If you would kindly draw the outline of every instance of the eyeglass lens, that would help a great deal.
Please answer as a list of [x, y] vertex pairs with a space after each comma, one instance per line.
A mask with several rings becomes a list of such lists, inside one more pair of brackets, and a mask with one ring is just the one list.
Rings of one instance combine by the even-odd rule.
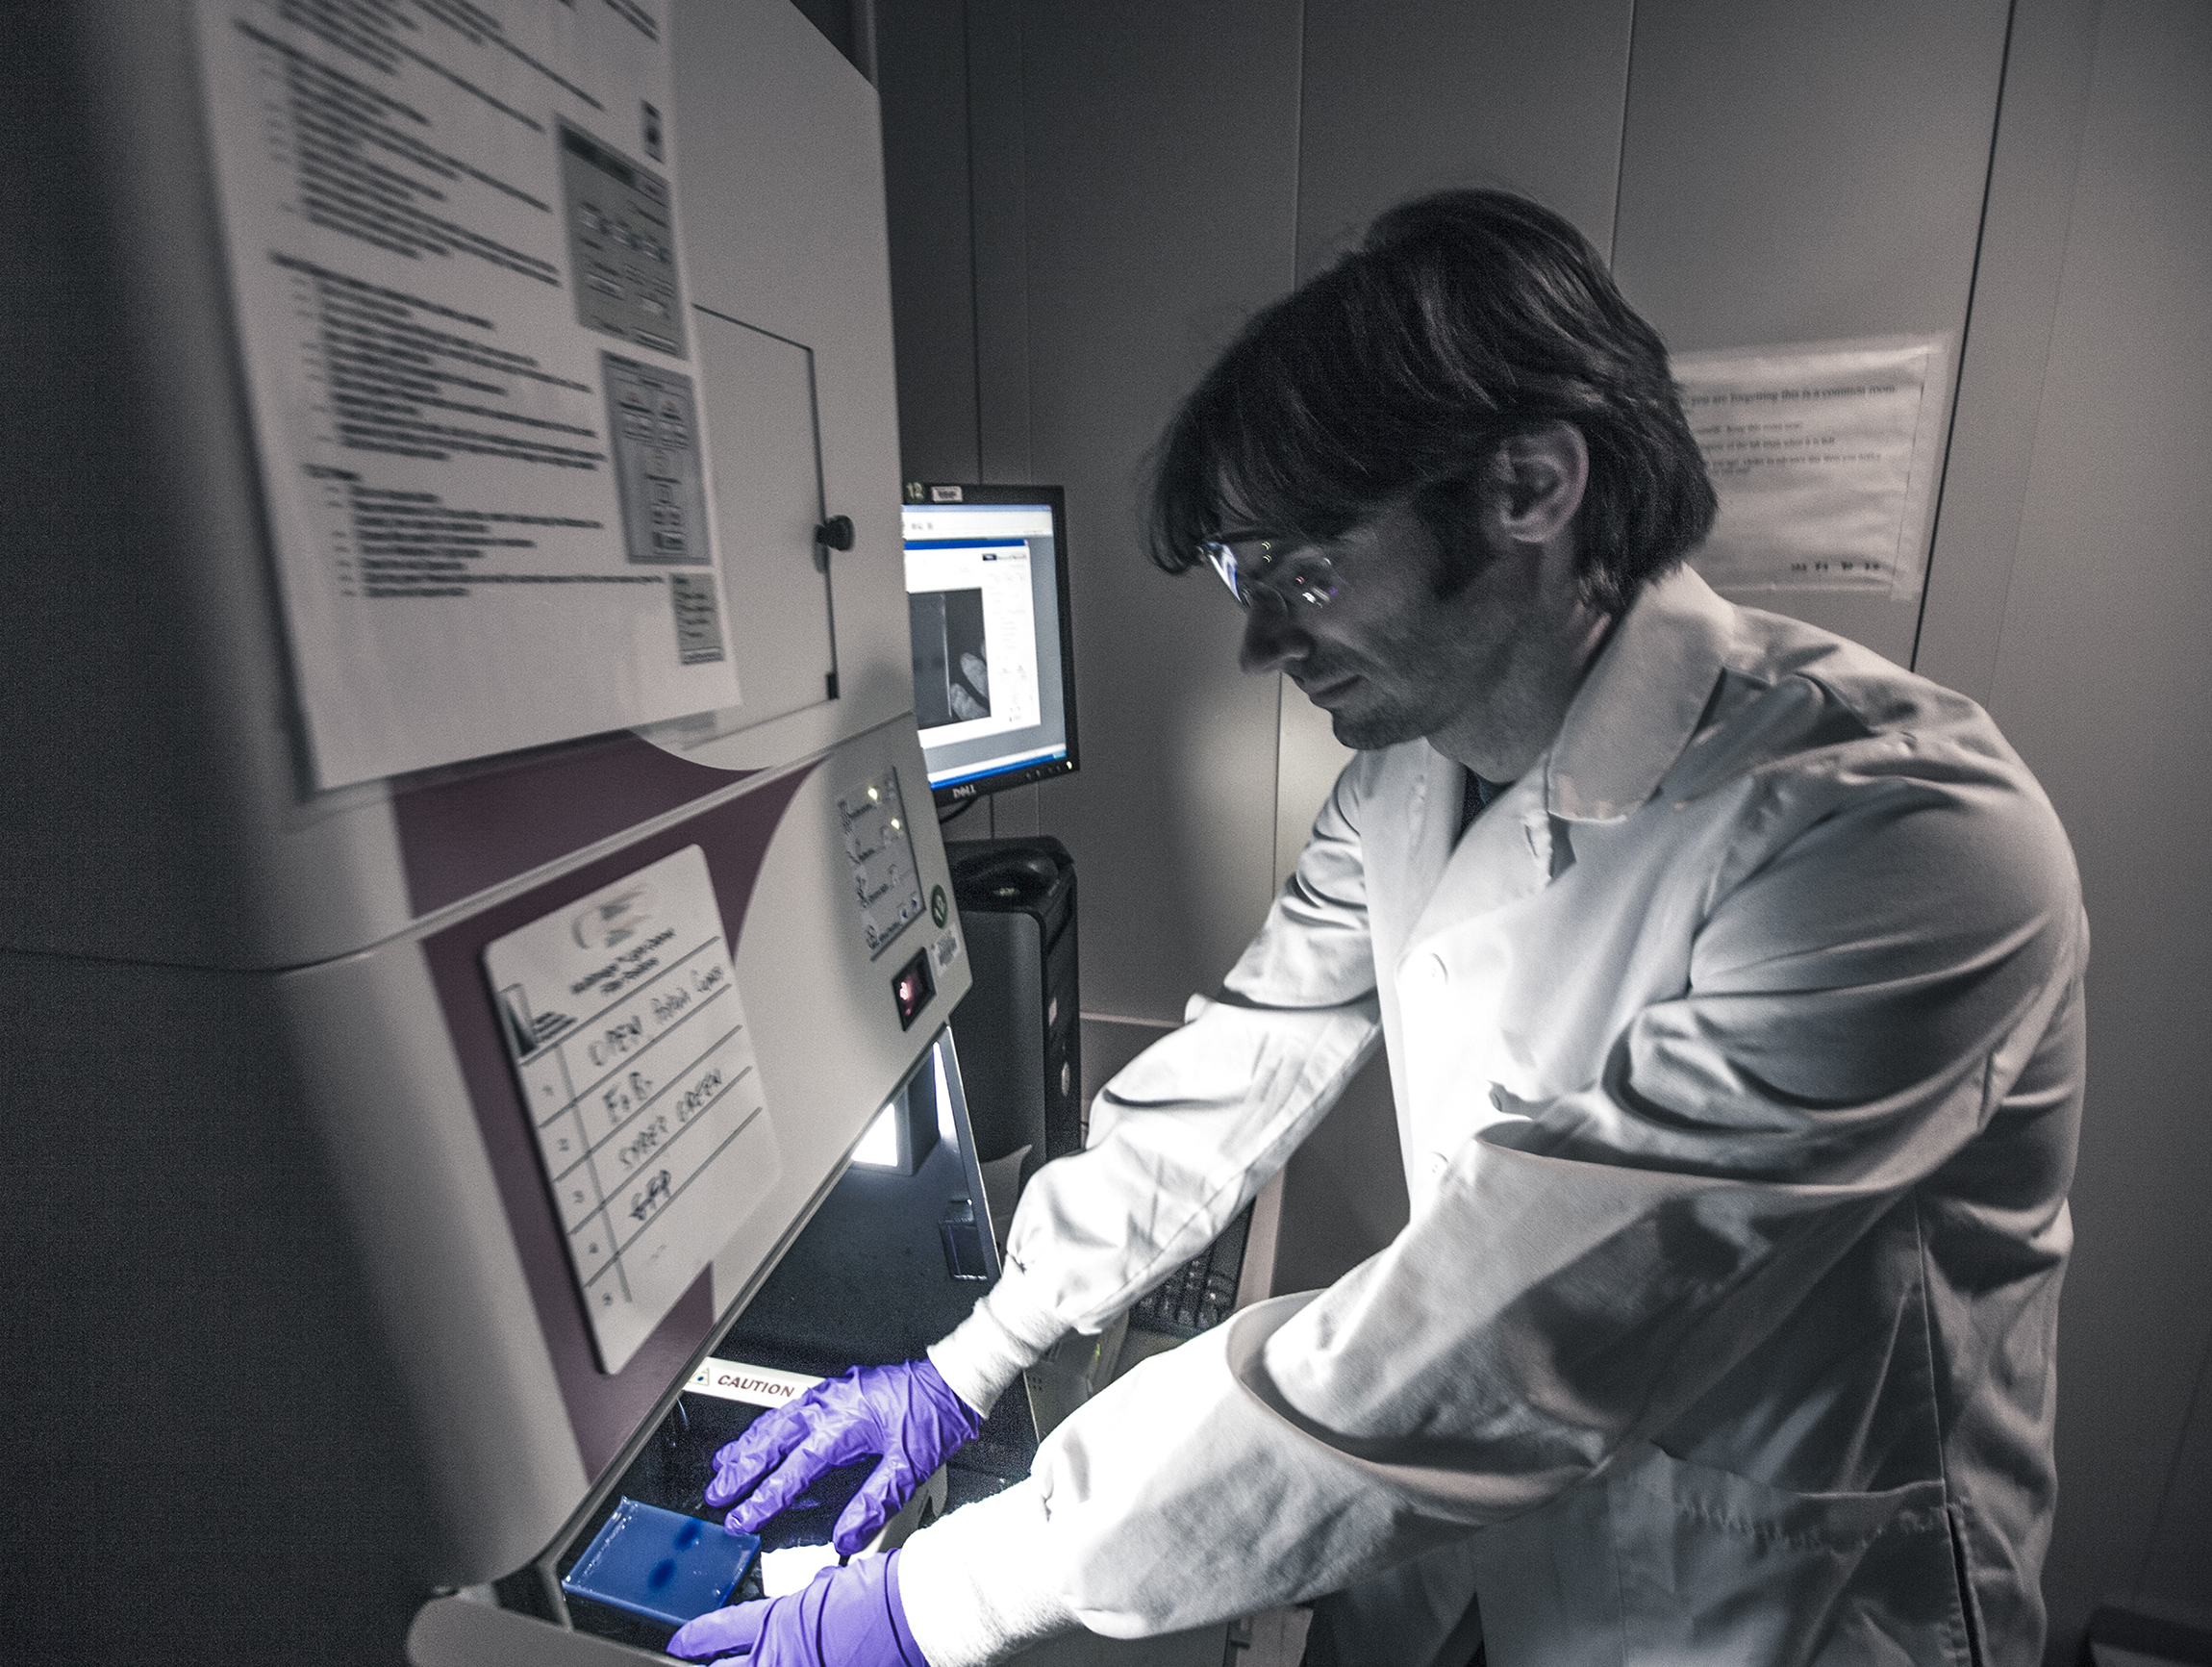
[[1293, 599], [1311, 606], [1326, 605], [1342, 589], [1333, 565], [1326, 556], [1295, 552], [1278, 560], [1270, 550], [1276, 540], [1254, 540], [1244, 543], [1243, 555], [1236, 544], [1215, 540], [1202, 546], [1208, 561], [1240, 604], [1247, 608], [1260, 605], [1287, 611]]

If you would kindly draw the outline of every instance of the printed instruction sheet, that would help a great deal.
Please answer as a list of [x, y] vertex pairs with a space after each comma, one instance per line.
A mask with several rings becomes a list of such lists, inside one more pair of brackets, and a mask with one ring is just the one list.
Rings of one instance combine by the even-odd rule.
[[1850, 590], [1917, 598], [1924, 571], [1948, 408], [1948, 352], [1942, 337], [1916, 337], [1677, 355], [1672, 363], [1688, 416], [1721, 502], [1712, 536], [1691, 561], [1710, 583], [1734, 590]]
[[693, 845], [487, 946], [483, 963], [534, 1128], [548, 1185], [603, 1372], [617, 1373], [781, 1176], [780, 1155], [704, 854]]
[[598, 0], [575, 7], [524, 0], [200, 0], [196, 23], [222, 218], [294, 671], [316, 781], [331, 787], [738, 703], [741, 689], [727, 644], [679, 226], [668, 0]]

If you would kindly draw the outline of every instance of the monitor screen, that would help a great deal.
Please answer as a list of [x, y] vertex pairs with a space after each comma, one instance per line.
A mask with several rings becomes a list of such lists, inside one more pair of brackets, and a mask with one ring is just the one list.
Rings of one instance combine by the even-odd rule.
[[1063, 493], [1060, 488], [909, 484], [903, 512], [904, 561], [912, 639], [916, 718], [934, 797], [941, 806], [1076, 769], [1077, 759]]

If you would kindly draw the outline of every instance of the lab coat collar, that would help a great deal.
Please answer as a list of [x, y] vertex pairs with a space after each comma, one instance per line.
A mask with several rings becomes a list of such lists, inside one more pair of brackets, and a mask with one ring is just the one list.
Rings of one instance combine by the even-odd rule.
[[1545, 762], [1545, 801], [1547, 814], [1569, 821], [1610, 821], [1624, 818], [1647, 801], [1693, 737], [1735, 636], [1735, 610], [1686, 565], [1648, 582], [1616, 627], [1572, 702]]
[[1460, 837], [1465, 770], [1425, 741], [1415, 743], [1421, 760], [1410, 785], [1407, 895], [1421, 900], [1408, 943], [1416, 943], [1440, 922], [1468, 921], [1543, 890], [1554, 871], [1552, 819], [1587, 821], [1619, 821], [1647, 801], [1690, 742], [1735, 637], [1734, 609], [1686, 567], [1648, 583], [1613, 633], [1575, 697], [1559, 734], [1540, 764], [1494, 799]]

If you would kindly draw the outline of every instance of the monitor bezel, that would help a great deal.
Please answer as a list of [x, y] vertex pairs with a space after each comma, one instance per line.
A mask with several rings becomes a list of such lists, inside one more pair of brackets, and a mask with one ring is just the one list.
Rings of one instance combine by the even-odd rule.
[[[906, 485], [901, 508], [946, 504], [981, 505], [1043, 503], [1049, 507], [1055, 551], [1055, 580], [1066, 743], [1065, 758], [1018, 765], [987, 775], [931, 790], [938, 809], [965, 805], [1009, 789], [1073, 773], [1079, 767], [1075, 675], [1073, 660], [1068, 549], [1064, 488], [1057, 486], [993, 483], [909, 481]], [[901, 557], [904, 562], [903, 514], [901, 519]]]

